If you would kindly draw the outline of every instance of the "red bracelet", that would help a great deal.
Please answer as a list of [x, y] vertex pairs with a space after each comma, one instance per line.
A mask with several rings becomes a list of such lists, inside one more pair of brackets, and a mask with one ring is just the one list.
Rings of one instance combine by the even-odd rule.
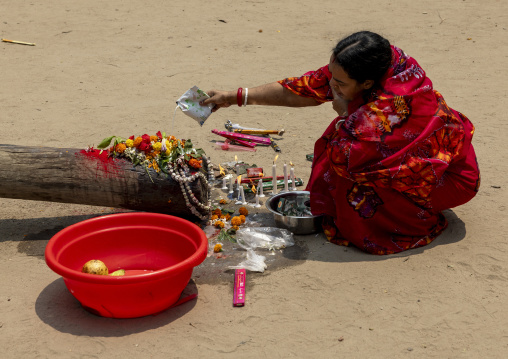
[[239, 107], [241, 107], [243, 102], [242, 100], [242, 96], [243, 88], [239, 87], [241, 88], [238, 88], [237, 93], [237, 103]]

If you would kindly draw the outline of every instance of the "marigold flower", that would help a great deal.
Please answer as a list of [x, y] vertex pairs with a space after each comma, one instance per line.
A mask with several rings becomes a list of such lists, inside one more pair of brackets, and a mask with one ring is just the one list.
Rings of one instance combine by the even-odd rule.
[[222, 245], [221, 243], [217, 243], [214, 247], [213, 251], [215, 252], [213, 253], [218, 253], [222, 251]]
[[234, 226], [240, 226], [242, 223], [242, 221], [240, 217], [236, 216], [231, 219], [231, 224]]
[[231, 215], [230, 214], [226, 214], [226, 221], [229, 221], [231, 219]]
[[125, 142], [126, 147], [130, 148], [134, 146], [134, 140], [130, 139], [127, 139]]
[[219, 220], [215, 222], [214, 226], [217, 228], [224, 228], [225, 224], [221, 221]]
[[120, 143], [116, 145], [115, 151], [119, 153], [123, 153], [126, 149], [126, 145], [124, 143]]
[[239, 226], [237, 225], [233, 225], [232, 228], [236, 231], [240, 230], [239, 229]]
[[243, 215], [240, 215], [239, 217], [241, 220], [242, 224], [245, 223], [246, 219], [247, 218]]
[[140, 137], [136, 137], [133, 144], [135, 148], [136, 147], [137, 147], [142, 143], [143, 139]]
[[162, 143], [158, 142], [156, 142], [152, 144], [152, 147], [154, 151], [161, 151], [162, 147]]
[[221, 199], [219, 203], [221, 204], [225, 204], [228, 202], [224, 199]]
[[211, 216], [211, 219], [212, 221], [218, 219], [219, 218], [218, 215], [214, 214]]
[[152, 136], [154, 135], [150, 136], [150, 141], [153, 142], [158, 142], [159, 138], [156, 136]]
[[189, 160], [189, 165], [194, 168], [197, 169], [201, 168], [202, 166], [202, 160], [198, 160], [194, 158], [193, 158]]
[[249, 212], [248, 211], [245, 207], [240, 207], [239, 210], [239, 214], [242, 215], [247, 216]]

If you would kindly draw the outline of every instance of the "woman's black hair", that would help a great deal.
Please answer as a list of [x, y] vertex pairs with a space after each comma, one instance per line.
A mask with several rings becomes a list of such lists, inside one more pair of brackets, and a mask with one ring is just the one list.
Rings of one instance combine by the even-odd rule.
[[333, 49], [334, 61], [341, 66], [350, 78], [362, 83], [368, 80], [372, 80], [377, 84], [381, 79], [389, 68], [392, 60], [392, 53], [389, 41], [378, 34], [368, 31], [362, 31], [354, 33], [347, 37], [339, 41], [335, 48]]

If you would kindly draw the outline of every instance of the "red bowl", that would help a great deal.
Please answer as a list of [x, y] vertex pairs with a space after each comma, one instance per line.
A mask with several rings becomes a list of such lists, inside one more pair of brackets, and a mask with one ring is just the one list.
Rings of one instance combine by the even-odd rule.
[[[118, 318], [133, 318], [158, 313], [176, 303], [191, 277], [193, 268], [203, 262], [207, 255], [208, 241], [204, 232], [196, 225], [184, 219], [168, 215], [142, 212], [134, 212], [102, 216], [86, 220], [67, 227], [51, 238], [45, 250], [46, 263], [53, 271], [62, 276], [67, 287], [73, 296], [89, 311], [100, 316]], [[104, 262], [111, 273], [119, 269], [127, 271], [124, 276], [95, 275], [81, 272], [83, 265], [91, 259], [98, 259]]]

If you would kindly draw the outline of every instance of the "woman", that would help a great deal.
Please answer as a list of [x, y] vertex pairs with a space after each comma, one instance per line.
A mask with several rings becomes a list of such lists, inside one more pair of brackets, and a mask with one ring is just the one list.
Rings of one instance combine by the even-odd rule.
[[209, 91], [211, 98], [203, 102], [216, 104], [215, 110], [236, 103], [240, 106], [249, 104], [295, 106], [309, 106], [331, 101], [338, 114], [315, 145], [312, 171], [307, 188], [311, 194], [311, 207], [314, 214], [324, 214], [324, 232], [331, 242], [342, 245], [352, 244], [368, 253], [389, 254], [423, 246], [435, 239], [448, 225], [441, 211], [469, 202], [478, 191], [480, 180], [476, 157], [471, 143], [474, 127], [464, 115], [448, 107], [440, 93], [432, 89], [432, 83], [418, 63], [378, 34], [362, 31], [351, 35], [340, 41], [334, 49], [328, 65], [297, 78], [290, 78], [247, 90], [240, 89], [236, 92]]

